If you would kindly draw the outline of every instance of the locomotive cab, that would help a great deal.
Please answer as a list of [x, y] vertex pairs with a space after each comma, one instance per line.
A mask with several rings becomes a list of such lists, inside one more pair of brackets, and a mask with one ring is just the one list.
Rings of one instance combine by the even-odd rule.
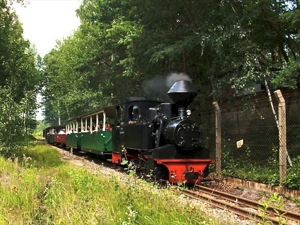
[[124, 103], [116, 106], [117, 117], [115, 123], [116, 125], [113, 129], [113, 140], [112, 138], [114, 153], [112, 161], [117, 163], [118, 162], [120, 163], [122, 156], [122, 150], [126, 149], [128, 156], [132, 155], [135, 159], [138, 151], [145, 151], [154, 148], [154, 141], [153, 136], [154, 128], [149, 118], [149, 108], [155, 108], [160, 102], [156, 101], [142, 100], [137, 100]]

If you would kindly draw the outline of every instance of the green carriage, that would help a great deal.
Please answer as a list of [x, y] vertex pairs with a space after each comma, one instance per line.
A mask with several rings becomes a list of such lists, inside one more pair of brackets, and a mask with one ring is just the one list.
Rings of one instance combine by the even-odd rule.
[[115, 116], [115, 108], [112, 106], [101, 109], [95, 111], [84, 115], [80, 117], [69, 120], [67, 124], [67, 146], [73, 149], [79, 149], [86, 152], [90, 152], [101, 155], [107, 155], [111, 156], [112, 150], [112, 127], [114, 126]]

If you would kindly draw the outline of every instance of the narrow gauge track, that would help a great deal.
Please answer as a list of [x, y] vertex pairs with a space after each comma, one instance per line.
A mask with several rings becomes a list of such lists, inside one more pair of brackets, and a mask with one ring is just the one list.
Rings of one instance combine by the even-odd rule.
[[[260, 203], [244, 198], [223, 192], [213, 189], [198, 185], [195, 186], [196, 191], [187, 190], [183, 190], [184, 194], [190, 197], [197, 199], [203, 199], [208, 201], [212, 205], [219, 208], [223, 209], [227, 209], [244, 218], [258, 222], [264, 222], [269, 221], [273, 224], [283, 224], [283, 220], [287, 220], [288, 222], [284, 224], [295, 224], [300, 222], [300, 214], [295, 213], [287, 211], [274, 207], [270, 206], [265, 210], [259, 210], [263, 207]], [[278, 219], [278, 215], [282, 215], [282, 218]]]

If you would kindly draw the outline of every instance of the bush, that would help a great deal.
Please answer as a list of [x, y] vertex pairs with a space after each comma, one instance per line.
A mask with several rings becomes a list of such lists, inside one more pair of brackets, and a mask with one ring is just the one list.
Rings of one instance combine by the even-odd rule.
[[293, 166], [289, 167], [287, 171], [287, 175], [285, 179], [284, 183], [287, 188], [293, 189], [300, 190], [300, 172], [299, 174], [300, 168], [300, 155], [293, 160]]

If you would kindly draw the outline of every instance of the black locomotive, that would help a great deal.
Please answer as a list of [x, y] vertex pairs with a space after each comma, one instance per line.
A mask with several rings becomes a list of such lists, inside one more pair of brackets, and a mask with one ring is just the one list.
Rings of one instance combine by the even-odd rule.
[[[207, 166], [214, 161], [208, 158], [208, 151], [201, 148], [200, 137], [200, 130], [196, 123], [189, 119], [189, 114], [187, 108], [196, 96], [196, 91], [192, 86], [191, 82], [182, 80], [174, 83], [168, 94], [174, 103], [165, 103], [157, 101], [143, 100], [132, 100], [119, 105], [106, 107], [69, 120], [65, 128], [66, 133], [55, 133], [55, 129], [47, 128], [47, 132], [46, 139], [50, 142], [54, 140], [53, 144], [65, 146], [72, 149], [77, 149], [98, 154], [112, 161], [112, 163], [121, 164], [126, 160], [131, 162], [139, 169], [152, 176], [156, 179], [164, 179], [168, 180], [172, 183], [184, 182], [191, 183], [199, 182], [207, 173]], [[58, 142], [62, 139], [62, 143]]]
[[143, 169], [149, 174], [153, 174], [156, 179], [168, 179], [171, 183], [184, 182], [192, 183], [200, 181], [203, 176], [207, 174], [207, 165], [214, 161], [208, 158], [208, 151], [201, 148], [200, 137], [200, 130], [196, 123], [190, 120], [187, 108], [196, 96], [196, 91], [192, 86], [191, 82], [182, 80], [175, 83], [168, 92], [169, 97], [173, 100], [174, 103], [164, 103], [153, 101], [138, 101], [128, 102], [117, 107], [117, 114], [122, 116], [122, 110], [126, 118], [117, 120], [117, 125], [113, 130], [113, 154], [112, 158], [114, 163], [120, 163], [125, 151], [129, 158], [134, 161], [139, 168]]

